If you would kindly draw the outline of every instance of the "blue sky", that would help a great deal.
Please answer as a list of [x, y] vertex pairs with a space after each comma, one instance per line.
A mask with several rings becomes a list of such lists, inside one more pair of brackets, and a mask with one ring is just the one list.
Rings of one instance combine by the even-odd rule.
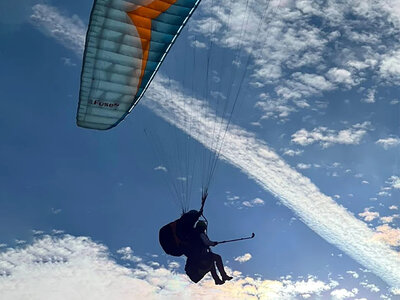
[[[265, 3], [238, 1], [203, 1], [174, 46], [145, 96], [131, 114], [114, 130], [99, 132], [78, 128], [75, 123], [83, 45], [92, 1], [26, 1], [3, 1], [0, 5], [1, 114], [0, 209], [0, 288], [9, 299], [38, 298], [81, 299], [182, 298], [227, 299], [395, 299], [400, 295], [399, 162], [399, 106], [400, 50], [399, 46], [400, 6], [396, 1], [357, 1], [351, 5], [337, 1], [270, 1], [267, 11]], [[184, 259], [165, 256], [158, 244], [158, 228], [180, 215], [165, 181], [173, 172], [173, 166], [165, 172], [159, 167], [177, 159], [170, 144], [192, 135], [193, 160], [215, 146], [213, 101], [227, 96], [233, 80], [239, 81], [245, 74], [236, 109], [221, 152], [222, 158], [212, 183], [205, 213], [210, 222], [209, 236], [219, 241], [256, 232], [255, 240], [218, 246], [214, 251], [222, 255], [235, 280], [217, 288], [208, 277], [196, 286], [184, 276]], [[167, 150], [163, 162], [151, 149], [158, 141]], [[199, 186], [194, 182], [192, 208], [199, 207]], [[240, 52], [240, 64], [232, 63], [232, 57]], [[211, 65], [208, 73], [204, 66], [209, 56]], [[153, 140], [144, 133], [145, 129], [154, 134]], [[207, 96], [204, 78], [209, 77]], [[248, 72], [242, 70], [248, 58]]]

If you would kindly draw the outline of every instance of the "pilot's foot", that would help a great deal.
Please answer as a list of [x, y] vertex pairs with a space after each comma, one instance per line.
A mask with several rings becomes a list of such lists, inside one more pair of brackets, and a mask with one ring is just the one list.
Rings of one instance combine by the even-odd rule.
[[229, 281], [234, 278], [225, 274], [226, 275], [222, 276], [222, 280], [225, 281]]

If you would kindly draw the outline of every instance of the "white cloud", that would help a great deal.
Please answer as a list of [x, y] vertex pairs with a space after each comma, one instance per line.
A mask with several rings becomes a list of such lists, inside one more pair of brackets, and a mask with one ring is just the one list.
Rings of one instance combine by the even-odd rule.
[[[293, 285], [292, 286], [295, 295], [304, 296], [309, 297], [307, 296], [316, 293], [318, 294], [331, 289], [337, 286], [338, 284], [337, 282], [333, 281], [328, 285], [318, 280], [314, 277], [313, 276], [309, 276], [306, 280], [298, 281]], [[284, 283], [287, 280], [283, 280]], [[287, 282], [291, 282], [289, 279]]]
[[149, 261], [147, 264], [152, 267], [155, 268], [161, 267], [159, 266], [161, 265], [157, 262], [153, 261]]
[[315, 143], [320, 143], [321, 146], [325, 148], [333, 145], [334, 144], [343, 144], [352, 145], [359, 144], [364, 136], [365, 136], [370, 125], [369, 121], [368, 122], [360, 123], [354, 125], [350, 128], [337, 131], [323, 127], [314, 128], [311, 132], [305, 129], [299, 130], [292, 135], [292, 142], [300, 145], [305, 146]]
[[399, 83], [400, 69], [400, 50], [394, 50], [384, 55], [383, 56], [379, 69], [380, 75], [385, 78], [389, 80], [391, 80], [395, 83]]
[[226, 196], [228, 201], [225, 201], [224, 204], [225, 205], [236, 207], [240, 209], [241, 208], [243, 207], [241, 206], [246, 204], [242, 203], [247, 201], [240, 201], [240, 197], [237, 195], [235, 195], [228, 191], [227, 193], [226, 191]]
[[376, 102], [375, 97], [376, 90], [374, 89], [370, 89], [369, 91], [368, 89], [367, 97], [362, 99], [362, 102], [369, 103], [374, 103]]
[[383, 190], [379, 192], [378, 191], [377, 195], [383, 197], [390, 197], [391, 195], [392, 194], [386, 191]]
[[353, 78], [351, 72], [348, 72], [350, 71], [344, 69], [340, 69], [335, 67], [335, 68], [330, 69], [327, 74], [327, 77], [332, 81], [336, 83], [343, 84], [349, 87], [350, 87], [357, 84]]
[[301, 169], [304, 170], [302, 169], [307, 169], [311, 168], [311, 164], [298, 163], [297, 166], [297, 168]]
[[243, 200], [242, 205], [248, 207], [261, 206], [265, 204], [264, 200], [260, 199], [261, 198], [256, 198], [250, 201], [244, 201]]
[[367, 282], [361, 282], [360, 285], [366, 288], [372, 292], [375, 292], [376, 293], [380, 291], [380, 289], [375, 285], [371, 283], [371, 284]]
[[42, 235], [44, 232], [40, 230], [32, 230], [33, 235]]
[[342, 300], [350, 298], [354, 298], [356, 295], [354, 292], [346, 290], [347, 289], [334, 289], [330, 294], [334, 300]]
[[136, 256], [133, 255], [133, 250], [129, 247], [125, 247], [118, 250], [117, 251], [118, 254], [122, 255], [121, 259], [131, 261], [136, 263], [141, 261], [142, 260], [140, 257]]
[[390, 216], [381, 217], [380, 220], [383, 223], [392, 223], [395, 219], [399, 218], [399, 215], [397, 214]]
[[31, 16], [31, 20], [44, 33], [54, 38], [64, 46], [69, 49], [74, 51], [79, 56], [81, 56], [83, 52], [86, 29], [82, 21], [76, 16], [71, 17], [71, 18], [63, 16], [55, 7], [43, 4], [37, 4], [32, 7], [33, 13]]
[[366, 63], [368, 62], [362, 61], [349, 61], [348, 60], [347, 65], [354, 68], [358, 70], [366, 69], [366, 68], [370, 67], [370, 64]]
[[161, 165], [156, 167], [155, 166], [154, 170], [159, 171], [167, 172], [167, 168], [164, 166]]
[[336, 168], [341, 167], [341, 163], [338, 162], [334, 162], [331, 167], [332, 168]]
[[142, 263], [136, 264], [132, 267], [121, 266], [114, 261], [106, 247], [86, 237], [77, 237], [67, 235], [60, 237], [43, 236], [37, 239], [30, 245], [12, 249], [8, 249], [0, 254], [0, 287], [2, 299], [56, 299], [60, 300], [81, 299], [94, 300], [123, 299], [189, 299], [221, 300], [226, 299], [292, 299], [306, 295], [317, 296], [330, 291], [338, 284], [333, 281], [325, 283], [312, 276], [299, 280], [284, 279], [280, 281], [276, 280], [265, 280], [258, 278], [246, 277], [237, 271], [233, 271], [234, 279], [221, 286], [215, 286], [209, 274], [198, 284], [192, 284], [186, 275], [176, 271], [177, 264], [170, 263], [168, 269], [156, 262]]
[[227, 200], [231, 201], [235, 201], [240, 199], [240, 197], [236, 195], [229, 195], [228, 197], [227, 195]]
[[254, 206], [248, 201], [244, 201], [242, 202], [243, 206], [250, 207]]
[[396, 288], [391, 288], [391, 293], [393, 293], [395, 295], [400, 295], [400, 289]]
[[359, 274], [357, 272], [353, 271], [347, 271], [346, 273], [350, 274], [353, 278], [359, 278]]
[[369, 222], [370, 222], [379, 217], [379, 213], [377, 212], [371, 212], [370, 209], [372, 208], [365, 208], [363, 213], [359, 213], [358, 215], [363, 218], [364, 218], [364, 221]]
[[263, 200], [259, 198], [256, 198], [252, 200], [252, 203], [255, 205], [263, 205], [265, 204], [264, 200]]
[[400, 189], [400, 177], [396, 176], [391, 176], [388, 181], [389, 182], [386, 182], [390, 184], [392, 188], [396, 189]]
[[392, 205], [388, 208], [391, 210], [398, 210], [398, 206], [394, 205]]
[[61, 57], [61, 59], [64, 65], [69, 66], [76, 66], [76, 63], [73, 62], [71, 58], [63, 57]]
[[387, 224], [383, 224], [383, 225], [377, 227], [376, 229], [376, 233], [375, 238], [379, 240], [383, 241], [389, 245], [392, 246], [397, 247], [395, 246], [400, 246], [400, 228], [394, 228], [392, 227]]
[[278, 86], [276, 89], [276, 94], [286, 100], [290, 99], [297, 100], [294, 102], [298, 107], [305, 108], [310, 106], [302, 100], [300, 103], [299, 100], [316, 95], [318, 95], [325, 91], [334, 90], [334, 85], [321, 75], [296, 72], [297, 73], [292, 74], [291, 79], [286, 81], [284, 86]]
[[218, 98], [224, 100], [226, 100], [226, 96], [222, 93], [218, 91], [210, 91], [210, 94], [213, 98], [218, 99]]
[[297, 72], [292, 75], [292, 77], [296, 79], [297, 81], [301, 82], [310, 89], [315, 89], [310, 91], [312, 92], [310, 94], [306, 93], [306, 95], [310, 95], [317, 94], [321, 91], [328, 91], [334, 89], [334, 85], [330, 82], [324, 77], [320, 75], [314, 74], [310, 74]]
[[52, 208], [51, 210], [53, 214], [58, 214], [63, 210], [60, 209]]
[[195, 40], [191, 42], [191, 46], [197, 48], [203, 48], [203, 49], [207, 48], [207, 45], [203, 42], [197, 41], [199, 40]]
[[391, 137], [384, 139], [380, 139], [375, 143], [381, 146], [386, 150], [389, 150], [387, 149], [392, 148], [398, 146], [400, 143], [400, 138], [396, 137]]
[[255, 107], [260, 109], [264, 112], [263, 113], [262, 119], [277, 118], [284, 118], [282, 119], [288, 118], [288, 116], [292, 113], [296, 111], [297, 110], [293, 107], [287, 104], [287, 101], [279, 99], [267, 99], [267, 100], [256, 102]]
[[[400, 286], [400, 258], [391, 248], [373, 237], [374, 233], [365, 223], [359, 220], [329, 197], [321, 193], [317, 187], [307, 178], [303, 176], [289, 166], [263, 142], [257, 139], [251, 134], [232, 124], [226, 133], [222, 158], [236, 166], [277, 197], [300, 217], [302, 221], [328, 241], [337, 246], [360, 263], [369, 268], [392, 286]], [[178, 85], [159, 76], [152, 84], [152, 89], [148, 91], [143, 103], [164, 119], [185, 131], [204, 145], [211, 148], [213, 143], [212, 128], [216, 126], [224, 126], [224, 121], [219, 119], [200, 101], [182, 93]], [[181, 125], [188, 116], [192, 119], [191, 130], [187, 132], [187, 127]], [[368, 123], [353, 125], [353, 131], [368, 127]]]
[[283, 155], [292, 156], [290, 157], [297, 156], [301, 155], [304, 151], [303, 150], [295, 149], [297, 150], [291, 149], [284, 149], [284, 151]]
[[177, 269], [181, 266], [180, 265], [178, 262], [174, 261], [170, 262], [168, 265], [169, 269]]
[[[219, 46], [236, 50], [240, 47], [253, 57], [253, 61], [251, 77], [255, 86], [275, 85], [275, 95], [263, 104], [259, 103], [259, 107], [265, 110], [265, 118], [275, 117], [284, 118], [299, 108], [307, 108], [311, 105], [303, 98], [318, 95], [324, 91], [328, 91], [338, 88], [324, 76], [324, 72], [306, 73], [300, 71], [303, 66], [314, 67], [318, 65], [324, 68], [324, 55], [330, 50], [326, 47], [329, 40], [337, 39], [340, 35], [338, 31], [336, 35], [328, 34], [307, 20], [314, 15], [318, 17], [326, 17], [328, 10], [326, 5], [313, 4], [312, 9], [305, 9], [304, 3], [288, 1], [288, 4], [270, 5], [269, 9], [265, 10], [266, 2], [249, 3], [248, 7], [243, 1], [226, 4], [223, 0], [221, 6], [205, 1], [202, 6], [204, 17], [192, 20], [189, 25], [193, 31], [207, 36], [211, 36], [209, 21], [214, 20], [218, 28], [214, 41]], [[338, 82], [343, 82], [347, 84], [355, 84], [356, 80], [347, 74], [343, 74], [342, 69], [337, 68], [328, 73]], [[329, 11], [330, 15], [338, 7], [334, 7]], [[235, 15], [234, 21], [227, 16]], [[286, 101], [290, 99], [294, 101], [291, 103]], [[247, 18], [253, 21], [246, 22]]]
[[240, 263], [243, 263], [249, 261], [252, 257], [253, 256], [249, 253], [245, 253], [244, 255], [236, 257], [235, 259], [234, 257], [234, 260]]

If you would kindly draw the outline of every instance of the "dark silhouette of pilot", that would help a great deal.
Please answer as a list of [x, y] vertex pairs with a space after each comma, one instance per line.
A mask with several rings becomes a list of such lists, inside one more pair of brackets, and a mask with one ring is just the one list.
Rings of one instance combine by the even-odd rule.
[[[187, 260], [185, 268], [186, 273], [190, 277], [192, 281], [197, 282], [201, 280], [209, 271], [216, 284], [221, 285], [233, 278], [229, 276], [225, 272], [221, 256], [209, 250], [211, 246], [216, 246], [218, 242], [211, 241], [206, 234], [207, 224], [204, 220], [200, 220], [193, 229], [187, 241], [187, 247], [185, 253]], [[221, 278], [217, 275], [216, 267], [218, 268]]]

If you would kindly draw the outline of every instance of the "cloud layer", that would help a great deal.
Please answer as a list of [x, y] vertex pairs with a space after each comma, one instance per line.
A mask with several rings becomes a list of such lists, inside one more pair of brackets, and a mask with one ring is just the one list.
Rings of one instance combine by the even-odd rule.
[[71, 17], [71, 18], [63, 16], [57, 9], [51, 6], [42, 4], [38, 4], [32, 7], [33, 13], [31, 16], [31, 21], [44, 33], [54, 38], [67, 48], [75, 52], [79, 57], [83, 53], [86, 29], [82, 21], [76, 16]]
[[[108, 250], [105, 246], [94, 242], [86, 237], [76, 237], [68, 235], [56, 237], [47, 235], [38, 238], [30, 245], [18, 248], [10, 249], [0, 254], [0, 281], [1, 299], [23, 300], [27, 299], [34, 300], [44, 299], [73, 300], [146, 299], [150, 300], [167, 299], [206, 299], [212, 300], [235, 299], [239, 300], [248, 299], [291, 299], [327, 293], [337, 286], [338, 282], [332, 281], [326, 283], [311, 276], [305, 279], [293, 280], [289, 276], [279, 281], [242, 276], [239, 271], [233, 272], [234, 279], [222, 286], [216, 286], [209, 275], [198, 284], [191, 283], [187, 276], [175, 270], [180, 266], [175, 262], [170, 262], [167, 268], [154, 262], [143, 262], [122, 266], [112, 259]], [[124, 248], [121, 254], [124, 258], [127, 252], [131, 255], [131, 249]]]
[[301, 129], [292, 135], [292, 142], [300, 145], [305, 146], [315, 143], [320, 143], [322, 147], [326, 148], [334, 144], [351, 144], [355, 145], [360, 143], [363, 137], [366, 135], [367, 131], [370, 126], [370, 122], [365, 122], [361, 124], [354, 124], [351, 128], [338, 131], [332, 130], [325, 127], [319, 127], [314, 129], [310, 132], [305, 129]]

